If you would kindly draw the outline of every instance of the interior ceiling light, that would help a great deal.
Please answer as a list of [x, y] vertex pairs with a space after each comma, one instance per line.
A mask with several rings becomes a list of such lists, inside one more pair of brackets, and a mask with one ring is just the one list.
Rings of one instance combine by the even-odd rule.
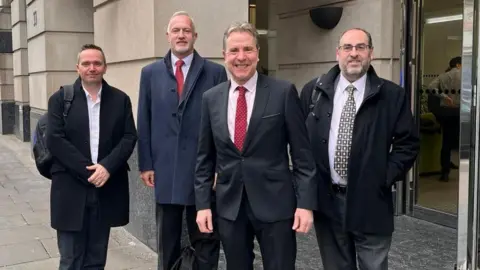
[[438, 17], [427, 18], [425, 21], [426, 24], [431, 24], [447, 22], [462, 20], [463, 19], [463, 15], [461, 14], [457, 14], [459, 15], [454, 15]]

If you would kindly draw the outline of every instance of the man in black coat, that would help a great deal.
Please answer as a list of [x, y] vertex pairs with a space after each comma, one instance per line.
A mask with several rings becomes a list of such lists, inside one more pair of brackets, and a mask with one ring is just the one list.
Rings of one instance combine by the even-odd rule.
[[[324, 268], [328, 270], [355, 269], [370, 270], [388, 270], [388, 256], [394, 225], [393, 214], [392, 185], [397, 181], [402, 180], [413, 164], [419, 149], [419, 139], [410, 108], [409, 98], [404, 89], [390, 81], [378, 77], [370, 63], [372, 59], [373, 47], [370, 34], [362, 29], [351, 29], [342, 34], [337, 51], [338, 65], [334, 67], [317, 82], [313, 80], [302, 89], [301, 98], [305, 115], [308, 115], [306, 122], [312, 150], [316, 163], [319, 186], [319, 210], [314, 214], [316, 231]], [[319, 96], [311, 112], [312, 91], [316, 91]]]
[[64, 120], [64, 92], [62, 88], [50, 97], [48, 104], [47, 146], [53, 157], [51, 193], [51, 227], [57, 230], [58, 246], [60, 254], [60, 270], [104, 269], [106, 260], [110, 227], [127, 225], [129, 218], [128, 160], [134, 148], [137, 138], [130, 99], [125, 93], [107, 84], [103, 79], [106, 69], [105, 55], [100, 47], [93, 45], [84, 45], [78, 56], [77, 70], [79, 77], [74, 84], [74, 98], [66, 118]]

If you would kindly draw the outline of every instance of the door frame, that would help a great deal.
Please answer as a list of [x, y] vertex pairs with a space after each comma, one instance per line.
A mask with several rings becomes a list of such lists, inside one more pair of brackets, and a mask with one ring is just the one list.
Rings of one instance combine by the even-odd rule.
[[[405, 86], [411, 98], [411, 107], [417, 126], [418, 132], [420, 128], [420, 106], [418, 90], [422, 88], [420, 75], [422, 74], [421, 65], [422, 61], [423, 23], [423, 0], [402, 0], [403, 25], [402, 34], [401, 70], [404, 75], [402, 79]], [[453, 228], [457, 228], [458, 224], [458, 216], [456, 215], [425, 207], [416, 204], [416, 198], [418, 195], [419, 178], [418, 165], [419, 160], [417, 159], [412, 169], [408, 174], [405, 182], [403, 183], [400, 202], [404, 202], [405, 208], [404, 213], [413, 217], [441, 225]]]

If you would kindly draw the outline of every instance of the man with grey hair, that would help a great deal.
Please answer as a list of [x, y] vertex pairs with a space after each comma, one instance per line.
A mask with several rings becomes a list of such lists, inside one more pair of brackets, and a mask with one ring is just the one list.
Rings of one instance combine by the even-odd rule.
[[324, 269], [329, 270], [356, 269], [369, 270], [388, 270], [388, 255], [391, 243], [393, 228], [393, 209], [392, 186], [396, 181], [400, 181], [413, 164], [419, 149], [419, 139], [410, 109], [409, 98], [404, 89], [392, 82], [378, 77], [374, 69], [370, 64], [373, 58], [373, 46], [371, 36], [365, 29], [354, 28], [346, 31], [341, 37], [336, 53], [338, 64], [318, 80], [316, 78], [306, 84], [301, 93], [301, 97], [312, 150], [315, 159], [319, 184], [318, 205], [319, 211], [314, 212], [316, 233]]
[[196, 215], [194, 189], [194, 168], [196, 160], [202, 93], [227, 79], [224, 67], [203, 58], [193, 48], [198, 35], [191, 17], [185, 11], [175, 12], [169, 21], [166, 35], [170, 48], [165, 57], [143, 68], [141, 74], [137, 125], [139, 136], [138, 146], [139, 168], [143, 182], [146, 186], [155, 188], [158, 250], [158, 269], [171, 269], [175, 262], [181, 255], [182, 220], [185, 213], [190, 242], [195, 251], [199, 270], [217, 269], [220, 243], [215, 234], [201, 234], [195, 222]]
[[[313, 224], [312, 210], [316, 208], [316, 195], [315, 166], [309, 146], [306, 128], [299, 98], [295, 86], [291, 83], [267, 77], [256, 71], [259, 51], [258, 36], [254, 26], [248, 23], [235, 23], [226, 30], [224, 37], [224, 56], [226, 65], [231, 74], [231, 80], [213, 88], [203, 94], [203, 101], [196, 173], [195, 192], [197, 211], [197, 223], [201, 232], [212, 233], [217, 227], [225, 254], [228, 270], [244, 270], [253, 269], [253, 242], [255, 236], [260, 246], [264, 270], [294, 270], [296, 254], [296, 232], [307, 233]], [[212, 191], [214, 172], [218, 172], [216, 187], [217, 225], [212, 220]], [[291, 170], [289, 166], [289, 150], [293, 166]]]

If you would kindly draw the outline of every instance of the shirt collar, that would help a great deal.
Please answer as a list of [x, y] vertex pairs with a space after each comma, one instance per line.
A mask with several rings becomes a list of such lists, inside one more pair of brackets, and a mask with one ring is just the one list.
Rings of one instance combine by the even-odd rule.
[[[184, 62], [185, 67], [190, 67], [191, 64], [193, 60], [193, 53], [191, 53], [191, 54], [187, 56], [182, 59]], [[172, 53], [171, 54], [171, 61], [172, 67], [175, 67], [176, 62], [180, 59]]]
[[[87, 98], [90, 98], [91, 96], [89, 92], [85, 89], [85, 86], [84, 88], [82, 84], [82, 89], [83, 89]], [[99, 90], [97, 96], [98, 99], [102, 98], [101, 97], [103, 86], [104, 85], [102, 85]]]
[[355, 87], [359, 92], [363, 92], [366, 86], [366, 81], [367, 75], [366, 73], [360, 78], [352, 83], [349, 82], [344, 76], [341, 72], [340, 74], [340, 78], [338, 84], [339, 89], [344, 90], [351, 84], [353, 84]]
[[[248, 90], [246, 91], [253, 93], [255, 92], [258, 78], [258, 73], [256, 70], [254, 74], [243, 86]], [[231, 80], [231, 85], [233, 90], [235, 91], [238, 86], [240, 86], [238, 83], [233, 80]]]

